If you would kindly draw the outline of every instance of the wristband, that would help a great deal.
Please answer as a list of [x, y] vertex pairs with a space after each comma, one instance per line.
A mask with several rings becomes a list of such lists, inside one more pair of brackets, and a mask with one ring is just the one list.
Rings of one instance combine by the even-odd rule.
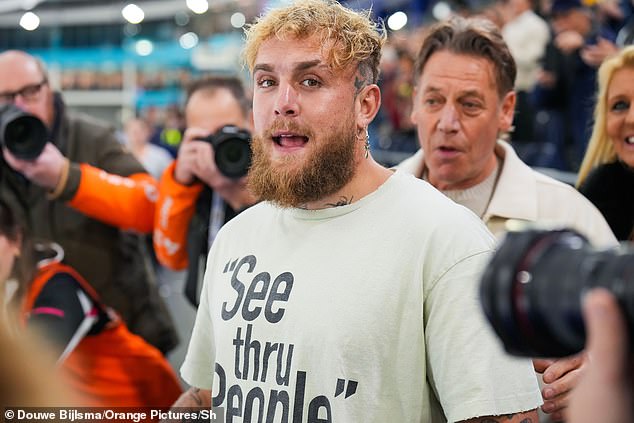
[[64, 162], [62, 167], [60, 177], [57, 183], [55, 188], [47, 194], [48, 199], [53, 200], [59, 197], [63, 191], [65, 187], [68, 180], [70, 165], [70, 161], [65, 157]]

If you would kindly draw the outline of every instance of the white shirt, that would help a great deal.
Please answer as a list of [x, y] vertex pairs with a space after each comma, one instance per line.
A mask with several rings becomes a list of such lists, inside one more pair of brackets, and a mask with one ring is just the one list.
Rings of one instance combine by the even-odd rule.
[[485, 319], [478, 298], [479, 276], [492, 251], [494, 239], [476, 215], [448, 199], [425, 182], [398, 171], [373, 193], [349, 205], [319, 210], [281, 209], [263, 202], [245, 211], [222, 227], [210, 251], [201, 299], [189, 349], [180, 373], [190, 385], [213, 390], [215, 406], [221, 406], [239, 422], [246, 421], [246, 414], [264, 421], [313, 421], [317, 417], [334, 422], [427, 422], [458, 421], [478, 416], [507, 414], [534, 409], [542, 402], [530, 361], [507, 356]]

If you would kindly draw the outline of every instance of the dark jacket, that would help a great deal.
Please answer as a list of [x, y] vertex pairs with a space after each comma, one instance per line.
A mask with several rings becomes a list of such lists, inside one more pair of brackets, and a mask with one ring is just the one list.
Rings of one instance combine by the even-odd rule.
[[619, 161], [599, 166], [592, 170], [579, 189], [602, 213], [617, 238], [622, 241], [634, 239], [634, 170]]
[[[211, 216], [212, 189], [205, 186], [196, 202], [196, 209], [189, 226], [187, 234], [187, 249], [188, 259], [187, 273], [185, 279], [185, 295], [192, 305], [197, 307], [199, 302], [198, 298], [201, 286], [202, 274], [210, 246], [208, 245], [210, 214]], [[228, 222], [240, 212], [233, 209], [229, 205], [225, 203], [224, 214], [224, 223]]]
[[131, 331], [139, 335], [165, 353], [177, 345], [177, 338], [170, 315], [158, 293], [155, 276], [150, 264], [148, 252], [140, 235], [125, 231], [92, 218], [66, 204], [77, 192], [81, 178], [80, 163], [85, 163], [104, 170], [109, 173], [124, 176], [146, 172], [142, 166], [116, 139], [114, 130], [100, 121], [82, 114], [67, 113], [59, 96], [56, 100], [56, 119], [52, 131], [52, 141], [71, 162], [68, 182], [60, 197], [51, 202], [43, 189], [31, 183], [3, 162], [1, 167], [0, 195], [8, 202], [26, 209], [26, 223], [34, 237], [58, 242], [65, 250], [65, 262], [78, 270], [94, 287], [104, 301], [119, 312]]

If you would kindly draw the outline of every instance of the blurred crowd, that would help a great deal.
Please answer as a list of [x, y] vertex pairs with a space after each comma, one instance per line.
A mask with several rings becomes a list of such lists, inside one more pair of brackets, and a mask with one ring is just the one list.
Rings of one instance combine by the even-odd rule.
[[[92, 69], [83, 67], [71, 68], [64, 68], [61, 72], [60, 88], [63, 90], [124, 90], [124, 72], [113, 64], [102, 69]], [[184, 68], [153, 68], [151, 69], [138, 69], [135, 73], [136, 77], [135, 84], [135, 90], [157, 90], [173, 88], [181, 88], [189, 83], [195, 76], [201, 73]]]
[[[482, 16], [492, 21], [499, 27], [515, 58], [518, 68], [516, 87], [518, 98], [514, 126], [506, 136], [513, 144], [520, 157], [531, 166], [550, 168], [573, 173], [578, 171], [591, 131], [596, 88], [596, 70], [605, 58], [624, 46], [634, 42], [634, 3], [630, 0], [541, 0], [496, 0], [479, 9], [463, 7], [455, 12], [463, 16]], [[382, 56], [380, 85], [382, 94], [382, 107], [371, 127], [370, 143], [379, 160], [387, 165], [394, 165], [418, 149], [415, 128], [410, 118], [412, 93], [414, 86], [413, 70], [415, 58], [428, 24], [390, 33]], [[116, 86], [121, 83], [121, 75], [116, 73], [101, 74], [96, 71], [69, 70], [64, 72], [64, 87], [71, 89], [101, 89]], [[185, 86], [193, 77], [189, 70], [142, 71], [137, 78], [137, 90], [146, 90]], [[151, 107], [138, 111], [158, 132], [175, 127], [178, 104], [173, 104], [166, 107]], [[154, 133], [153, 143], [162, 144], [174, 154], [175, 139], [167, 140]]]
[[[615, 53], [617, 49], [634, 42], [634, 3], [629, 0], [608, 0], [596, 2], [584, 0], [555, 0], [549, 1], [517, 0], [497, 0], [478, 10], [463, 8], [457, 12], [464, 16], [482, 16], [491, 20], [500, 28], [517, 64], [518, 72], [515, 89], [518, 94], [514, 127], [507, 136], [522, 159], [532, 166], [552, 168], [575, 173], [580, 166], [593, 123], [592, 112], [595, 101], [597, 68], [607, 56]], [[391, 33], [383, 55], [381, 84], [383, 99], [382, 109], [374, 123], [376, 130], [372, 138], [372, 148], [410, 153], [417, 148], [417, 140], [409, 117], [413, 87], [413, 62], [427, 27], [423, 27]], [[386, 155], [386, 161], [403, 157]]]

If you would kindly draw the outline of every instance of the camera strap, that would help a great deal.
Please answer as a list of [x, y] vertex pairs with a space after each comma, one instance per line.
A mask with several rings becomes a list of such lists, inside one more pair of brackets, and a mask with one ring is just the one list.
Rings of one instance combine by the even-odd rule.
[[208, 231], [208, 251], [209, 251], [220, 229], [224, 223], [225, 219], [225, 203], [221, 196], [216, 194], [215, 192], [212, 192], [212, 198], [211, 203], [209, 224]]

